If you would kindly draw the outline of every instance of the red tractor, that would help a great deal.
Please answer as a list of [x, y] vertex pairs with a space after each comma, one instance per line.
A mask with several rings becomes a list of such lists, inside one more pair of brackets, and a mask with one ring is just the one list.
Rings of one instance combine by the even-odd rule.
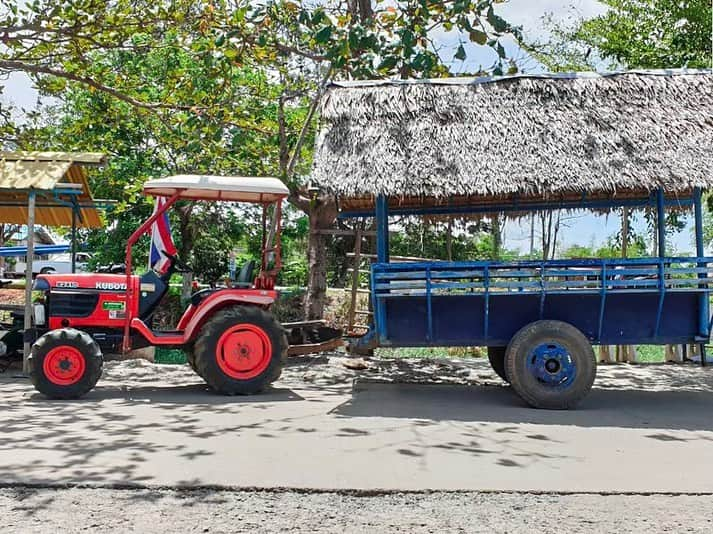
[[[126, 250], [126, 274], [85, 274], [39, 275], [34, 283], [33, 330], [25, 334], [33, 342], [29, 359], [30, 377], [37, 390], [52, 398], [79, 398], [94, 387], [102, 372], [103, 352], [116, 352], [149, 346], [158, 346], [183, 349], [192, 368], [215, 391], [227, 395], [256, 393], [279, 377], [288, 346], [286, 332], [269, 310], [276, 298], [275, 280], [281, 266], [280, 247], [281, 203], [289, 192], [282, 182], [273, 178], [242, 178], [186, 175], [148, 181], [144, 187], [144, 194], [167, 199], [129, 238]], [[162, 276], [151, 270], [139, 276], [132, 274], [132, 247], [172, 205], [180, 200], [249, 202], [262, 205], [262, 258], [259, 272], [253, 277], [254, 260], [243, 266], [236, 282], [225, 288], [200, 290], [194, 293], [175, 330], [159, 331], [152, 329], [152, 316], [169, 287], [169, 279], [173, 273], [191, 270], [178, 257], [169, 255], [169, 270]]]

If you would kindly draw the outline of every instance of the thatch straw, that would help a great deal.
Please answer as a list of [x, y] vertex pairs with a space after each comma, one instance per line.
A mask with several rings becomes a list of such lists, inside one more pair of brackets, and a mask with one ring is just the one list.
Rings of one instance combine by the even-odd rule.
[[713, 185], [713, 73], [709, 71], [635, 71], [608, 75], [524, 76], [489, 79], [434, 80], [427, 82], [336, 83], [328, 91], [321, 107], [322, 128], [317, 140], [312, 179], [316, 185], [343, 198], [385, 194], [394, 197], [509, 196], [546, 198], [575, 193], [613, 194], [651, 191], [661, 186], [670, 194]]

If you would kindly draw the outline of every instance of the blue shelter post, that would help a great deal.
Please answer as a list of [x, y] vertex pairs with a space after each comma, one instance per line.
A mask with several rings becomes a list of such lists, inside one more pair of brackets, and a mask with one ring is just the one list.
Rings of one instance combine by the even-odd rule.
[[657, 214], [658, 236], [658, 254], [659, 258], [664, 258], [666, 253], [665, 250], [665, 220], [664, 197], [664, 192], [662, 187], [657, 190]]
[[377, 248], [377, 261], [380, 263], [387, 263], [389, 260], [389, 245], [388, 222], [388, 201], [387, 197], [383, 195], [378, 195], [376, 201], [376, 226]]
[[[377, 255], [377, 263], [389, 263], [389, 257], [388, 211], [388, 200], [386, 196], [382, 195], [378, 195], [376, 199], [375, 211], [376, 221]], [[373, 304], [375, 312], [374, 318], [375, 324], [375, 334], [379, 342], [383, 343], [387, 339], [386, 320], [386, 306], [383, 298], [376, 298]], [[376, 286], [373, 285], [373, 269], [372, 272], [372, 288]], [[376, 291], [372, 294], [376, 295]]]
[[[699, 187], [694, 188], [694, 209], [695, 227], [696, 255], [699, 259], [704, 256], [703, 229], [702, 210], [702, 193]], [[707, 339], [709, 335], [709, 309], [708, 292], [702, 291], [699, 297], [699, 333], [702, 337]], [[702, 344], [701, 357], [701, 362], [704, 366], [706, 362], [705, 346]], [[698, 278], [704, 278], [708, 275], [702, 272], [698, 274]], [[696, 267], [706, 267], [705, 263], [698, 263]], [[702, 289], [706, 286], [702, 284]]]

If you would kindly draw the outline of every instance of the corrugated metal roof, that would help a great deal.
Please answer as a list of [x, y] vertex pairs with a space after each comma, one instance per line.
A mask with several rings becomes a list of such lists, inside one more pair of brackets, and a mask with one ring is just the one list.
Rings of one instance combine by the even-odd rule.
[[35, 220], [37, 224], [49, 226], [71, 226], [72, 220], [71, 209], [57, 202], [51, 191], [60, 183], [82, 184], [82, 192], [76, 199], [85, 206], [81, 208], [82, 221], [77, 221], [78, 227], [99, 227], [103, 225], [97, 209], [91, 206], [93, 202], [84, 165], [97, 165], [105, 162], [105, 155], [98, 153], [28, 152], [0, 152], [0, 223], [27, 224], [27, 212], [28, 190], [33, 189], [38, 191]]
[[71, 166], [73, 162], [59, 161], [16, 160], [18, 161], [6, 160], [0, 159], [0, 189], [11, 190], [26, 190], [31, 189], [48, 190], [52, 190], [58, 182], [60, 182]]
[[63, 161], [88, 165], [100, 165], [106, 163], [106, 155], [102, 153], [90, 152], [67, 152], [45, 151], [0, 151], [0, 160], [9, 160], [54, 161]]

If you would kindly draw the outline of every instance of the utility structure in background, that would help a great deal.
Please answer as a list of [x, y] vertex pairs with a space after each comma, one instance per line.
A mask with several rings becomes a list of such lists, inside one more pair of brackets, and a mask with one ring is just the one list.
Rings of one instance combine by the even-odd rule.
[[[24, 327], [26, 332], [31, 329], [34, 241], [35, 224], [52, 227], [71, 227], [71, 241], [72, 273], [75, 269], [77, 228], [96, 228], [104, 226], [97, 209], [107, 206], [111, 201], [95, 201], [92, 197], [87, 178], [86, 167], [99, 166], [106, 162], [106, 156], [101, 153], [75, 152], [52, 152], [2, 151], [0, 155], [0, 223], [27, 225], [27, 242], [25, 284]], [[30, 343], [25, 341], [23, 351], [23, 372], [28, 372], [27, 361]]]

